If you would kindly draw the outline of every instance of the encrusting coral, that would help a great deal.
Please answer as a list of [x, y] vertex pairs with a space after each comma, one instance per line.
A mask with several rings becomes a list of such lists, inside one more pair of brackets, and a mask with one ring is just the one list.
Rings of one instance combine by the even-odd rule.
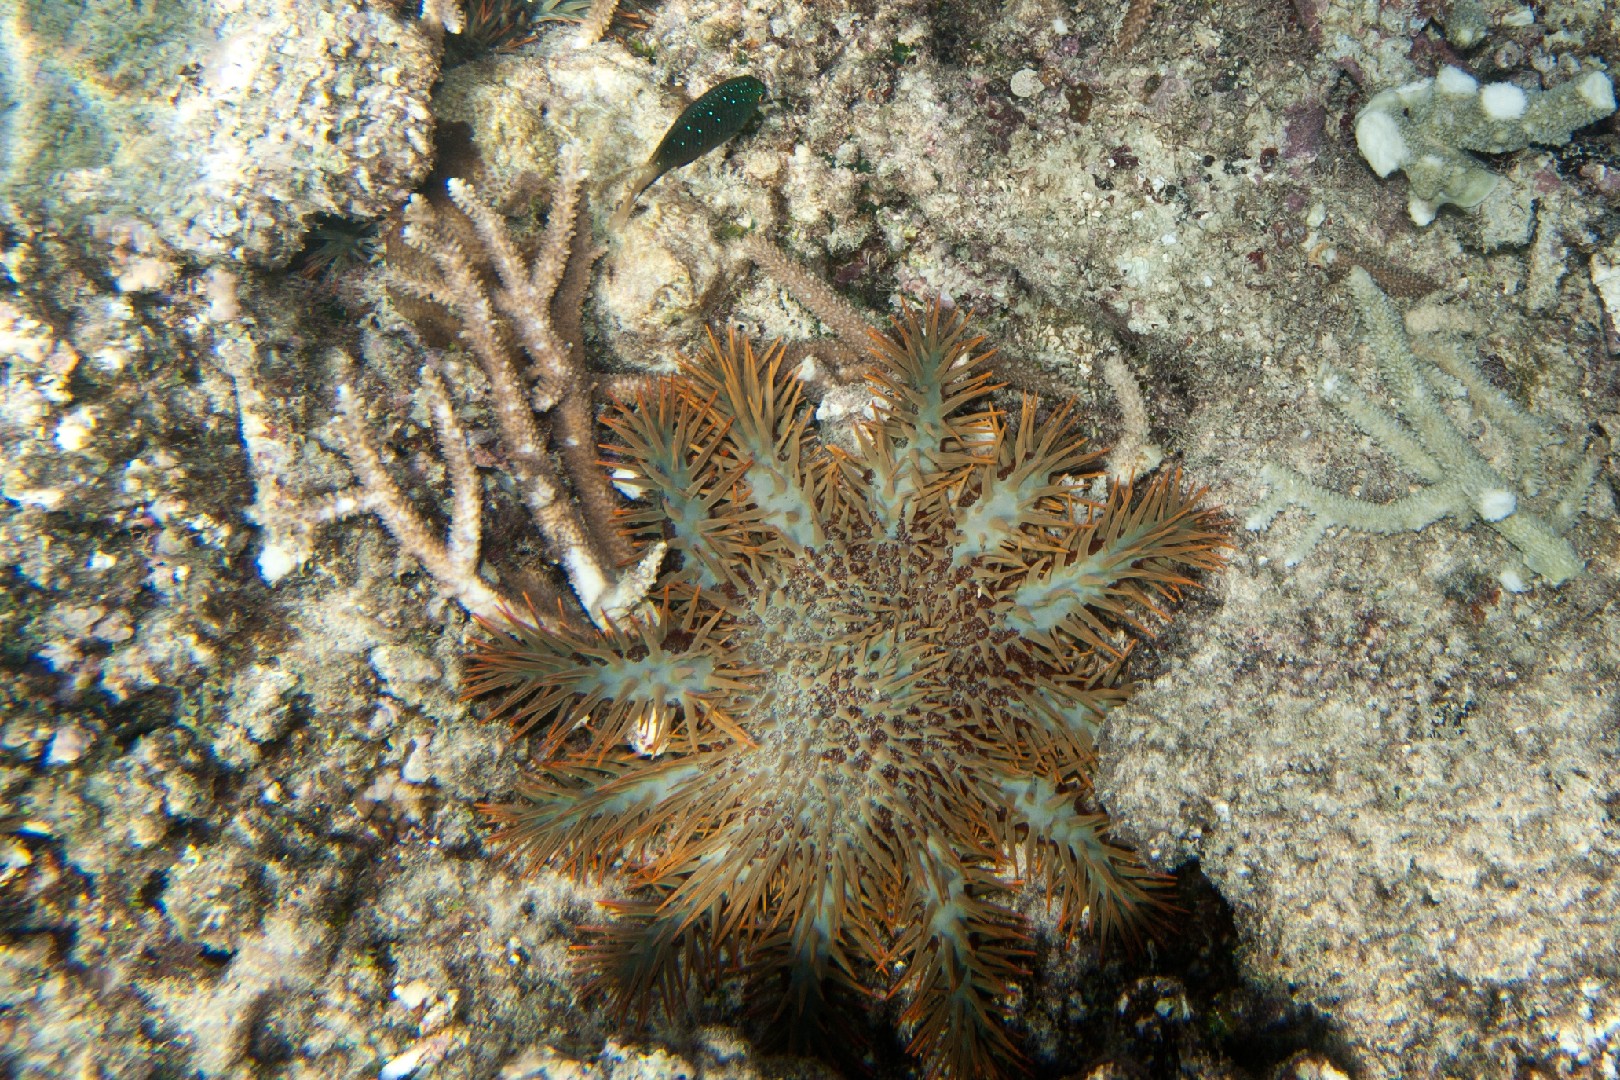
[[1028, 928], [1012, 904], [1019, 877], [1041, 882], [1069, 932], [1087, 923], [1105, 934], [1131, 933], [1155, 912], [1161, 879], [1110, 839], [1109, 819], [1090, 800], [1095, 736], [1104, 714], [1129, 693], [1123, 666], [1133, 644], [1226, 545], [1219, 518], [1173, 471], [1087, 499], [1099, 462], [1074, 433], [1068, 407], [1043, 417], [1028, 397], [1015, 421], [987, 404], [989, 358], [961, 315], [935, 307], [876, 340], [875, 413], [859, 427], [854, 454], [823, 443], [812, 426], [797, 373], [778, 346], [759, 352], [732, 336], [614, 413], [607, 456], [644, 502], [624, 522], [642, 545], [668, 545], [673, 568], [651, 590], [653, 612], [599, 629], [518, 613], [487, 621], [467, 687], [523, 733], [543, 729], [538, 766], [511, 802], [487, 807], [503, 843], [530, 862], [598, 875], [624, 858], [638, 892], [581, 952], [597, 986], [625, 1009], [681, 1008], [690, 994], [739, 975], [766, 1020], [785, 1026], [793, 1042], [824, 1047], [840, 1001], [874, 991], [908, 1001], [902, 1020], [931, 1076], [993, 1076], [1017, 1067], [1021, 1057], [1003, 1022], [1012, 985], [1027, 973]]

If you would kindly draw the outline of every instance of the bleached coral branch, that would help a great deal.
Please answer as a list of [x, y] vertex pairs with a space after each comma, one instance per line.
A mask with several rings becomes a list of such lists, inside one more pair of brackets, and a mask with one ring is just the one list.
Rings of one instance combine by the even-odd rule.
[[259, 362], [257, 350], [247, 335], [228, 329], [221, 329], [212, 353], [216, 364], [230, 377], [235, 395], [241, 435], [255, 486], [254, 502], [246, 516], [262, 530], [262, 543], [257, 562], [261, 578], [272, 585], [309, 561], [317, 531], [323, 526], [364, 510], [362, 494], [356, 487], [312, 497], [301, 492], [290, 480], [298, 453], [295, 440], [279, 430], [271, 417], [271, 406], [257, 383], [256, 372]]
[[[1393, 411], [1377, 403], [1339, 372], [1324, 368], [1319, 393], [1427, 486], [1405, 498], [1383, 505], [1342, 495], [1313, 484], [1284, 467], [1269, 465], [1262, 475], [1272, 491], [1247, 520], [1249, 530], [1265, 530], [1277, 513], [1294, 504], [1314, 514], [1315, 522], [1286, 562], [1294, 566], [1332, 525], [1382, 534], [1419, 530], [1443, 517], [1483, 521], [1517, 548], [1525, 566], [1556, 585], [1579, 573], [1584, 565], [1564, 534], [1583, 507], [1596, 473], [1601, 450], [1593, 446], [1575, 466], [1544, 517], [1523, 504], [1541, 491], [1541, 451], [1557, 442], [1541, 423], [1486, 382], [1471, 362], [1455, 352], [1444, 352], [1427, 363], [1414, 354], [1398, 312], [1365, 270], [1352, 269], [1348, 282], [1360, 310], [1365, 334]], [[1448, 377], [1466, 393], [1472, 412], [1493, 421], [1515, 444], [1516, 479], [1505, 475], [1468, 442], [1437, 398]], [[1511, 566], [1499, 576], [1509, 588], [1523, 588], [1523, 577]]]
[[336, 391], [347, 456], [359, 482], [349, 488], [317, 495], [302, 493], [291, 481], [297, 454], [295, 441], [275, 427], [269, 404], [256, 379], [257, 354], [245, 338], [223, 335], [215, 346], [215, 360], [233, 381], [243, 442], [255, 484], [255, 502], [248, 515], [264, 534], [257, 562], [261, 578], [273, 585], [309, 560], [319, 528], [361, 513], [376, 513], [407, 554], [416, 559], [469, 613], [493, 619], [507, 601], [477, 575], [481, 509], [478, 480], [465, 437], [455, 417], [441, 377], [430, 364], [421, 369], [423, 389], [451, 475], [452, 501], [449, 543], [438, 539], [389, 475], [369, 436], [355, 395], [353, 361], [339, 353], [340, 381]]
[[461, 0], [423, 0], [421, 7], [421, 20], [428, 25], [441, 28], [446, 32], [457, 34], [461, 33], [464, 27], [464, 12]]
[[1164, 450], [1149, 440], [1149, 416], [1137, 379], [1117, 353], [1111, 353], [1103, 359], [1103, 375], [1122, 413], [1122, 430], [1108, 456], [1107, 467], [1109, 479], [1115, 482], [1127, 482], [1144, 477], [1156, 469], [1163, 460]]
[[361, 486], [360, 509], [376, 514], [406, 553], [420, 562], [433, 578], [469, 612], [487, 619], [497, 617], [505, 600], [477, 575], [482, 505], [478, 478], [468, 449], [466, 437], [455, 418], [442, 379], [431, 365], [424, 365], [420, 374], [434, 422], [439, 445], [449, 465], [452, 505], [448, 544], [438, 538], [391, 478], [370, 438], [353, 384], [354, 366], [345, 357], [342, 366], [346, 373], [336, 390], [338, 408], [344, 427], [345, 452]]

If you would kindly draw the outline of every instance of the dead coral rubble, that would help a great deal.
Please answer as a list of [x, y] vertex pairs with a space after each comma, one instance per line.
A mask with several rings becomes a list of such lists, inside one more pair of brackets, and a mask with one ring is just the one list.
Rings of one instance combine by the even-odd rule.
[[428, 108], [440, 55], [434, 24], [402, 19], [382, 5], [349, 0], [242, 0], [236, 4], [173, 0], [163, 4], [7, 4], [0, 44], [0, 195], [27, 213], [41, 213], [53, 226], [136, 229], [179, 258], [278, 265], [296, 253], [315, 214], [367, 219], [396, 207], [422, 180], [432, 162], [433, 121]]

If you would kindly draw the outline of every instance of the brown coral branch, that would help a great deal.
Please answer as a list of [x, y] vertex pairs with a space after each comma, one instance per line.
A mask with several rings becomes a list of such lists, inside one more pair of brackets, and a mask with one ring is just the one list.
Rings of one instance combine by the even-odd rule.
[[451, 472], [452, 505], [448, 544], [436, 535], [389, 474], [371, 440], [355, 389], [353, 363], [343, 356], [341, 367], [344, 373], [335, 393], [343, 424], [345, 451], [363, 492], [357, 508], [374, 512], [406, 553], [422, 564], [429, 574], [469, 612], [486, 619], [496, 618], [508, 602], [477, 575], [481, 507], [479, 484], [464, 433], [455, 418], [441, 378], [429, 364], [420, 370], [440, 444]]
[[[406, 206], [401, 240], [420, 257], [390, 261], [390, 283], [401, 293], [437, 304], [456, 319], [461, 337], [489, 382], [495, 419], [508, 464], [529, 515], [562, 566], [584, 609], [599, 623], [610, 622], [638, 605], [657, 567], [655, 555], [621, 578], [616, 567], [631, 554], [612, 526], [612, 494], [596, 460], [591, 386], [586, 375], [578, 311], [595, 253], [580, 230], [584, 210], [579, 196], [583, 173], [576, 154], [564, 152], [550, 215], [537, 254], [526, 261], [503, 220], [465, 180], [450, 180], [445, 187], [454, 209], [436, 207], [419, 195]], [[536, 416], [537, 409], [552, 413], [553, 441], [565, 468], [557, 469]], [[468, 243], [468, 226], [477, 248]]]
[[1116, 54], [1122, 54], [1130, 50], [1141, 37], [1153, 12], [1155, 4], [1154, 0], [1131, 0], [1121, 24], [1115, 48]]
[[[583, 227], [586, 211], [579, 197], [582, 172], [573, 153], [564, 153], [550, 216], [537, 254], [525, 258], [503, 220], [464, 180], [447, 183], [449, 202], [414, 197], [403, 212], [403, 226], [388, 244], [388, 283], [398, 309], [411, 318], [430, 348], [459, 339], [484, 373], [504, 461], [532, 522], [564, 572], [583, 609], [598, 626], [608, 626], [641, 609], [666, 551], [663, 542], [647, 544], [638, 561], [616, 526], [614, 496], [596, 454], [594, 384], [587, 370], [580, 315], [596, 253]], [[481, 576], [483, 489], [471, 445], [437, 358], [420, 365], [415, 388], [429, 415], [449, 479], [448, 524], [442, 532], [395, 480], [365, 416], [365, 390], [353, 360], [339, 353], [336, 394], [341, 440], [357, 483], [341, 491], [314, 495], [296, 490], [291, 480], [298, 448], [277, 432], [270, 404], [254, 379], [256, 359], [250, 346], [224, 342], [216, 360], [232, 379], [257, 492], [252, 517], [265, 532], [259, 572], [273, 583], [307, 561], [318, 527], [360, 513], [374, 513], [404, 550], [470, 613], [492, 622], [522, 607], [537, 621], [560, 631], [567, 618], [496, 587]], [[531, 594], [520, 568], [517, 587]]]
[[[615, 566], [628, 562], [634, 554], [631, 544], [616, 525], [618, 501], [606, 472], [598, 466], [594, 386], [577, 377], [557, 407], [553, 422], [553, 438], [563, 457], [590, 534], [602, 544], [602, 556]], [[551, 322], [558, 337], [568, 346], [571, 370], [580, 373], [587, 372], [584, 337], [581, 318], [593, 266], [604, 250], [590, 243], [588, 207], [580, 200], [573, 229], [574, 251], [551, 300]]]
[[785, 288], [792, 297], [809, 310], [836, 335], [842, 355], [838, 367], [865, 367], [865, 357], [872, 344], [874, 329], [849, 302], [772, 243], [756, 234], [738, 241], [737, 250]]

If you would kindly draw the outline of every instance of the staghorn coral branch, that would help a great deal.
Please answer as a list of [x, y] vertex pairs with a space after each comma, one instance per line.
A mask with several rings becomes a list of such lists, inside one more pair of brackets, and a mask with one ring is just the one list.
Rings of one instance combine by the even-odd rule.
[[[568, 314], [570, 335], [561, 334], [554, 303], [559, 297], [575, 304], [583, 298], [583, 276], [597, 255], [583, 244], [579, 190], [584, 178], [576, 152], [564, 151], [550, 217], [537, 256], [525, 263], [500, 216], [463, 180], [450, 179], [445, 186], [454, 208], [464, 215], [499, 286], [492, 291], [451, 222], [426, 199], [416, 196], [406, 208], [403, 241], [426, 259], [390, 268], [390, 282], [407, 294], [435, 301], [460, 321], [460, 335], [489, 381], [497, 427], [524, 504], [538, 531], [549, 541], [584, 609], [601, 626], [635, 610], [656, 572], [657, 559], [650, 550], [639, 566], [620, 578], [615, 566], [630, 554], [612, 529], [612, 497], [595, 457], [594, 416], [576, 314]], [[534, 409], [550, 410], [567, 477], [552, 462]], [[514, 337], [528, 358], [527, 381], [510, 342]]]
[[[1347, 277], [1376, 366], [1387, 409], [1335, 369], [1324, 368], [1318, 392], [1425, 485], [1406, 498], [1380, 504], [1338, 494], [1273, 463], [1265, 467], [1261, 478], [1271, 490], [1246, 521], [1249, 530], [1264, 531], [1279, 512], [1297, 504], [1316, 519], [1286, 560], [1289, 566], [1297, 564], [1331, 525], [1382, 534], [1420, 530], [1443, 517], [1483, 522], [1514, 545], [1524, 566], [1555, 586], [1581, 572], [1584, 564], [1565, 534], [1581, 509], [1606, 446], [1593, 445], [1579, 455], [1553, 505], [1540, 514], [1526, 507], [1528, 500], [1543, 493], [1542, 457], [1558, 443], [1545, 426], [1493, 387], [1462, 354], [1442, 348], [1427, 358], [1417, 356], [1398, 311], [1366, 270], [1356, 266]], [[1513, 468], [1506, 471], [1484, 457], [1442, 406], [1438, 394], [1447, 376], [1463, 388], [1470, 413], [1502, 427], [1515, 442]], [[1498, 577], [1515, 592], [1526, 587], [1520, 566], [1509, 564]]]
[[[572, 263], [570, 256], [573, 240], [583, 224], [579, 195], [580, 187], [586, 175], [579, 164], [577, 153], [566, 154], [560, 167], [557, 196], [548, 219], [540, 256], [530, 270], [528, 284], [531, 297], [555, 297], [561, 286], [565, 272]], [[594, 262], [594, 254], [589, 261]]]
[[427, 364], [420, 371], [423, 390], [428, 401], [438, 443], [446, 458], [452, 481], [452, 505], [448, 555], [452, 571], [459, 576], [475, 576], [481, 544], [481, 503], [478, 480], [466, 437], [455, 416], [450, 398], [442, 377], [435, 365]]
[[313, 552], [315, 535], [321, 526], [365, 511], [363, 494], [357, 487], [313, 497], [303, 495], [287, 478], [295, 470], [299, 452], [294, 440], [280, 430], [272, 418], [272, 407], [255, 378], [260, 359], [250, 338], [234, 327], [221, 331], [213, 352], [214, 363], [230, 377], [236, 400], [241, 437], [255, 484], [254, 504], [245, 515], [261, 529], [263, 538], [257, 564], [261, 578], [272, 585], [304, 564]]
[[1149, 419], [1146, 406], [1137, 380], [1120, 355], [1111, 353], [1102, 360], [1103, 375], [1122, 413], [1122, 429], [1118, 440], [1108, 456], [1108, 476], [1114, 482], [1127, 483], [1151, 473], [1163, 460], [1164, 450], [1149, 440]]
[[[582, 377], [574, 379], [554, 412], [552, 434], [572, 481], [588, 530], [602, 542], [606, 558], [614, 565], [627, 564], [635, 556], [632, 546], [618, 524], [619, 502], [607, 473], [598, 465], [594, 386], [588, 386]], [[583, 247], [589, 235], [589, 211], [583, 201], [577, 202], [573, 235], [578, 251], [568, 262], [551, 298], [551, 321], [556, 337], [567, 347], [572, 371], [582, 373], [587, 370], [581, 315], [589, 286], [591, 268], [604, 249]]]
[[[572, 253], [579, 188], [584, 178], [573, 153], [567, 153], [560, 164], [557, 192], [541, 248], [531, 267], [524, 267], [500, 216], [479, 198], [470, 184], [454, 178], [445, 187], [453, 203], [470, 220], [503, 288], [494, 296], [494, 304], [519, 336], [542, 386], [537, 389], [547, 398], [559, 398], [579, 374], [570, 363], [568, 346], [556, 338], [550, 318], [550, 298], [555, 294]], [[489, 303], [481, 287], [467, 297], [468, 301]], [[459, 251], [459, 245], [449, 244], [446, 249]], [[441, 254], [432, 251], [437, 262]]]
[[[560, 162], [556, 193], [538, 255], [525, 266], [500, 216], [464, 181], [451, 179], [446, 185], [451, 201], [468, 218], [501, 284], [492, 304], [517, 335], [531, 362], [527, 373], [536, 381], [528, 394], [521, 394], [517, 372], [493, 333], [490, 306], [460, 247], [447, 230], [429, 226], [430, 207], [424, 201], [408, 212], [408, 222], [422, 229], [406, 241], [432, 258], [446, 273], [450, 290], [437, 290], [434, 298], [464, 315], [467, 336], [495, 390], [504, 435], [523, 455], [524, 484], [533, 494], [530, 513], [549, 518], [545, 528], [561, 530], [571, 543], [589, 539], [599, 561], [623, 562], [630, 554], [611, 525], [614, 506], [605, 476], [595, 467], [594, 411], [584, 376], [583, 338], [576, 318], [597, 250], [584, 248], [584, 207], [578, 195], [585, 176], [576, 151], [565, 149]], [[551, 408], [556, 437], [586, 521], [576, 532], [571, 521], [552, 519], [550, 491], [556, 486], [527, 448], [539, 442], [530, 407]]]
[[1153, 13], [1155, 5], [1154, 0], [1130, 0], [1115, 43], [1115, 54], [1121, 55], [1129, 51], [1141, 37]]
[[807, 308], [835, 334], [842, 349], [858, 363], [873, 345], [874, 329], [851, 304], [769, 241], [752, 234], [737, 242], [736, 249], [784, 287], [792, 297]]
[[[490, 403], [505, 462], [525, 509], [591, 620], [602, 628], [641, 614], [667, 547], [654, 541], [637, 556], [616, 526], [614, 495], [596, 454], [594, 387], [587, 370], [579, 317], [597, 252], [586, 245], [577, 156], [567, 152], [540, 252], [530, 261], [521, 256], [503, 221], [464, 180], [447, 183], [453, 206], [414, 196], [404, 211], [398, 243], [391, 245], [387, 281], [397, 300], [437, 323], [447, 318], [488, 381]], [[276, 434], [269, 403], [254, 382], [255, 355], [225, 339], [216, 361], [232, 378], [256, 487], [253, 518], [266, 532], [260, 574], [272, 583], [307, 561], [319, 526], [359, 513], [375, 513], [399, 544], [472, 614], [493, 621], [523, 606], [549, 626], [558, 617], [501, 591], [479, 576], [483, 503], [481, 481], [443, 371], [435, 358], [421, 365], [416, 380], [450, 478], [448, 526], [443, 536], [392, 478], [364, 415], [363, 389], [354, 361], [340, 353], [337, 365], [337, 407], [344, 448], [358, 484], [342, 491], [309, 497], [287, 480], [295, 470], [296, 444]], [[548, 426], [536, 412], [550, 413]]]
[[639, 396], [652, 397], [660, 383], [657, 376], [639, 372], [623, 372], [604, 376], [599, 384], [610, 400], [632, 400]]
[[462, 430], [455, 419], [441, 379], [429, 365], [421, 371], [441, 444], [450, 465], [453, 505], [448, 546], [435, 535], [390, 476], [372, 442], [354, 388], [354, 365], [347, 356], [340, 356], [340, 371], [344, 373], [336, 391], [337, 406], [342, 420], [346, 454], [363, 491], [360, 508], [375, 513], [406, 553], [417, 560], [467, 611], [484, 619], [495, 619], [508, 603], [476, 574], [481, 506], [478, 481]]

